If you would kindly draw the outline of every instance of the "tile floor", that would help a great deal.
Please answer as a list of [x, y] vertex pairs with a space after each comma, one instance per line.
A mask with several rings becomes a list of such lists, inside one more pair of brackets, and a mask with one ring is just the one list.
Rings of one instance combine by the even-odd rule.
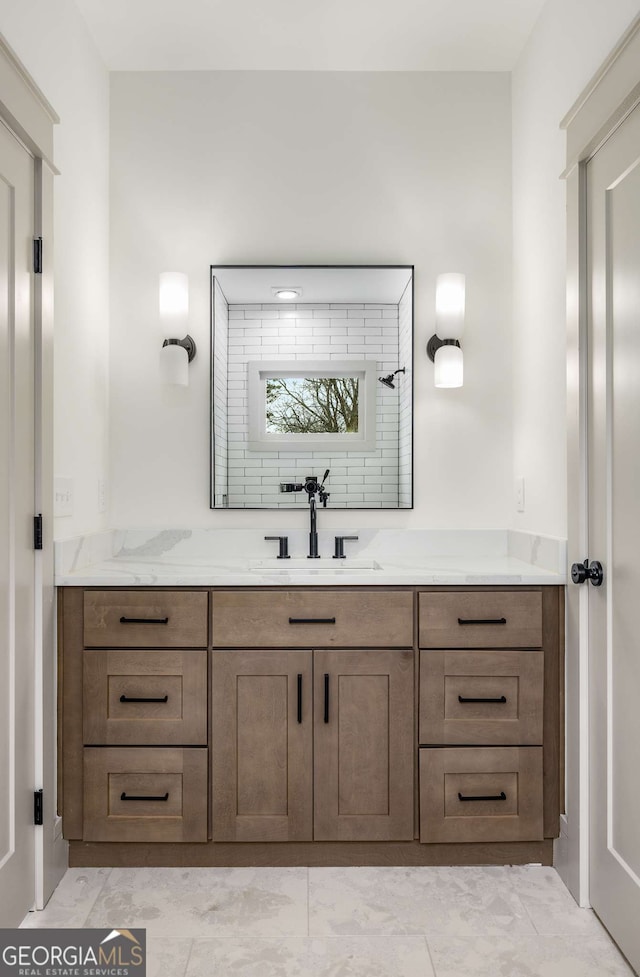
[[69, 869], [45, 910], [28, 914], [23, 927], [146, 927], [150, 977], [401, 977], [629, 977], [632, 972], [592, 912], [577, 907], [554, 869], [530, 865], [526, 867], [404, 868], [157, 868]]

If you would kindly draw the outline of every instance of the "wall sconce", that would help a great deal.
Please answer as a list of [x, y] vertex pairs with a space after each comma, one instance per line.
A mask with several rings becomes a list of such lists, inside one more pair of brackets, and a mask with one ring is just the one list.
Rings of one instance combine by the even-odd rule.
[[188, 275], [176, 272], [165, 272], [160, 274], [159, 287], [159, 313], [164, 335], [174, 336], [186, 333], [183, 339], [173, 338], [165, 338], [160, 354], [160, 364], [161, 376], [164, 383], [182, 386], [189, 386], [188, 365], [196, 355], [196, 343], [187, 332], [189, 304], [188, 293]]
[[434, 363], [434, 382], [436, 387], [446, 388], [461, 387], [463, 383], [463, 355], [460, 343], [464, 328], [465, 308], [465, 275], [458, 273], [446, 273], [438, 276], [436, 284], [436, 333], [429, 340], [427, 346], [427, 354]]

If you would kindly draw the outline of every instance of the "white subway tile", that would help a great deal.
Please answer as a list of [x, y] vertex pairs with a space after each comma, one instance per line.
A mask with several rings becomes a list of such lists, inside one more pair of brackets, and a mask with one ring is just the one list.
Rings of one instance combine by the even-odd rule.
[[323, 317], [333, 319], [347, 318], [347, 310], [343, 307], [337, 308], [331, 307], [322, 311], [314, 312], [314, 318], [318, 318]]
[[245, 319], [261, 320], [274, 319], [278, 319], [279, 315], [277, 311], [273, 309], [260, 309], [256, 310], [245, 310]]
[[263, 335], [261, 341], [263, 346], [278, 346], [282, 343], [282, 339], [280, 335], [276, 333], [275, 335]]

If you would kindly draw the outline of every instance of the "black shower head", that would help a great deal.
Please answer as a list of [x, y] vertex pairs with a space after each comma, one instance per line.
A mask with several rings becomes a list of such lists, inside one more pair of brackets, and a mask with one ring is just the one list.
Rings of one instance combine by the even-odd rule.
[[393, 383], [393, 379], [397, 373], [405, 373], [405, 368], [401, 368], [390, 374], [385, 377], [378, 377], [379, 381], [390, 388], [395, 389], [395, 384]]

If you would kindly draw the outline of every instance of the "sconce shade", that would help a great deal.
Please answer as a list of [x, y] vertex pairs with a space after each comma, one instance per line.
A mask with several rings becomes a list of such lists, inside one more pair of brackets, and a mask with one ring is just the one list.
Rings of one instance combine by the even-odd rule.
[[178, 272], [162, 272], [159, 277], [159, 305], [160, 321], [164, 332], [168, 335], [182, 335], [187, 331], [189, 307], [188, 278], [186, 274]]
[[463, 386], [463, 353], [461, 347], [446, 344], [438, 348], [435, 354], [434, 363], [435, 372], [434, 377], [435, 386], [441, 388], [454, 388]]
[[438, 276], [436, 284], [436, 334], [441, 339], [447, 339], [460, 340], [464, 330], [465, 306], [465, 275], [461, 273], [446, 273]]
[[163, 346], [160, 351], [160, 373], [163, 384], [182, 386], [186, 387], [189, 383], [189, 373], [188, 369], [189, 359], [188, 353], [185, 347], [176, 343]]

